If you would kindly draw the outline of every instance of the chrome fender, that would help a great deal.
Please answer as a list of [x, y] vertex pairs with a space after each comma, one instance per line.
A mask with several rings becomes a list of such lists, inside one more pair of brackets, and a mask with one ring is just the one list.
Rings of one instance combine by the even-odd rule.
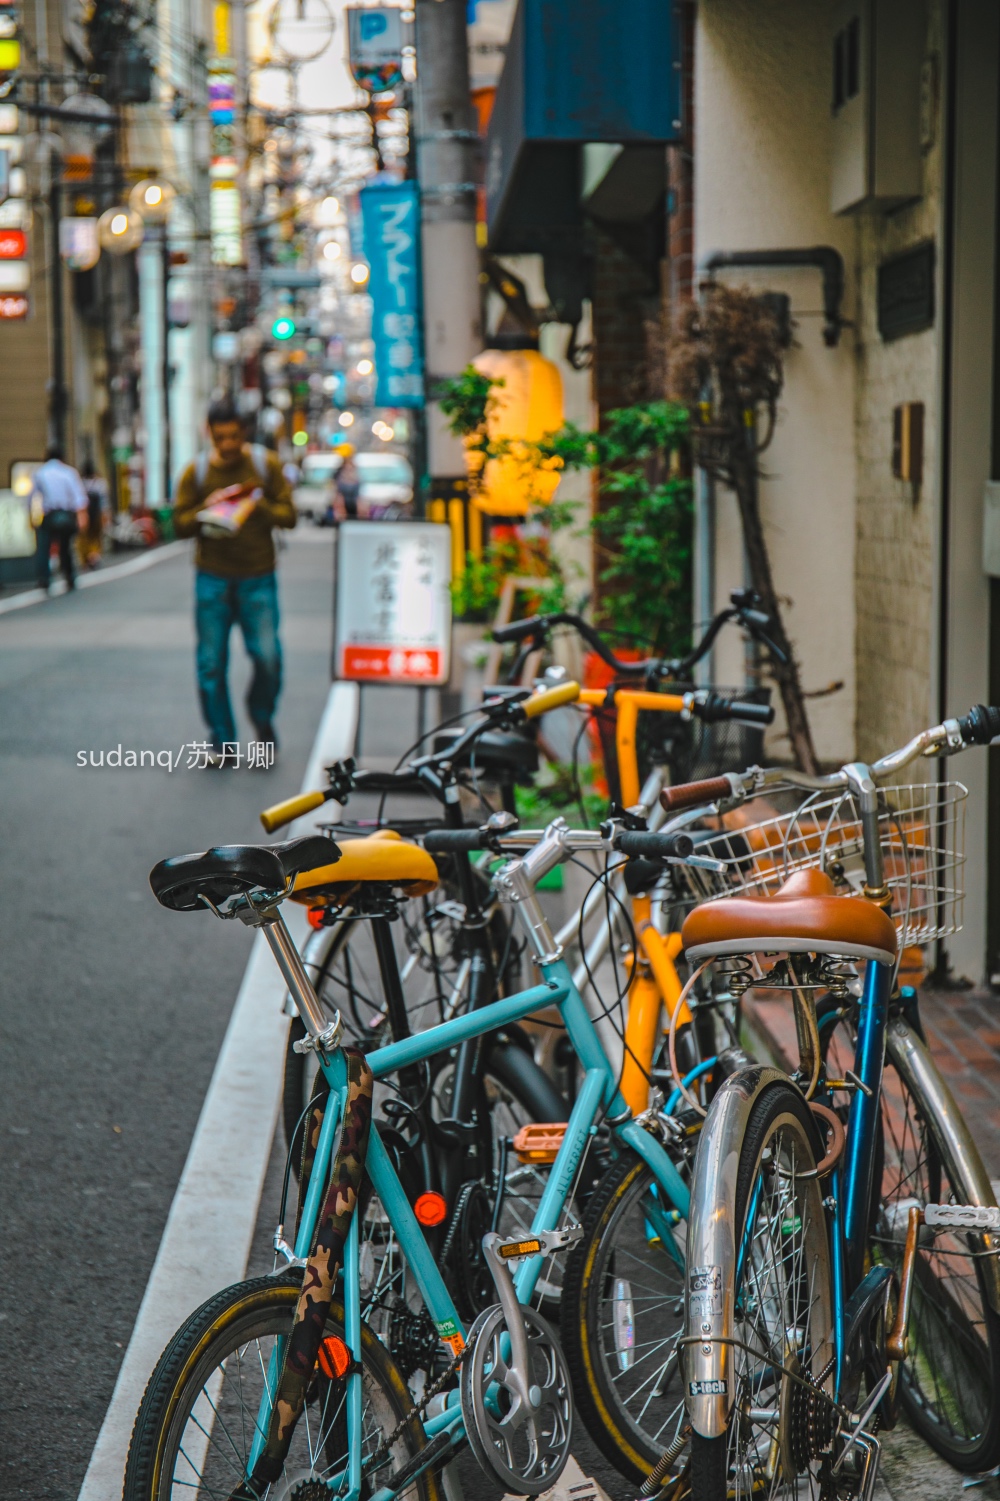
[[755, 1064], [730, 1075], [715, 1096], [701, 1131], [692, 1182], [686, 1250], [687, 1282], [682, 1368], [687, 1416], [695, 1432], [708, 1439], [724, 1434], [735, 1395], [732, 1378], [733, 1348], [726, 1341], [734, 1336], [734, 1303], [737, 1257], [735, 1200], [741, 1148], [751, 1110], [762, 1092], [774, 1083], [789, 1083], [787, 1075], [772, 1067]]
[[[922, 1113], [935, 1124], [942, 1145], [945, 1164], [954, 1189], [965, 1204], [995, 1208], [997, 1199], [974, 1140], [949, 1088], [926, 1046], [902, 1018], [894, 1018], [887, 1027], [887, 1050], [897, 1071], [919, 1104]], [[983, 1256], [980, 1261], [987, 1296], [994, 1311], [1000, 1313], [1000, 1258], [995, 1254]], [[997, 1253], [1000, 1249], [1000, 1234], [983, 1234], [970, 1238], [979, 1250]]]

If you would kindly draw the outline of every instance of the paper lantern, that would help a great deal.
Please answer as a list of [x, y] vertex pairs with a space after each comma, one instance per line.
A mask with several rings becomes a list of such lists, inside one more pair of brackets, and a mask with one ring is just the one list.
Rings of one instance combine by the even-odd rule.
[[562, 461], [555, 458], [540, 463], [532, 445], [562, 427], [564, 419], [562, 381], [557, 365], [534, 350], [486, 350], [472, 361], [476, 370], [504, 384], [493, 388], [487, 425], [490, 442], [507, 441], [507, 450], [499, 457], [488, 461], [483, 473], [481, 455], [471, 448], [467, 451], [467, 466], [473, 483], [474, 503], [479, 510], [495, 516], [521, 516], [552, 499], [561, 477]]

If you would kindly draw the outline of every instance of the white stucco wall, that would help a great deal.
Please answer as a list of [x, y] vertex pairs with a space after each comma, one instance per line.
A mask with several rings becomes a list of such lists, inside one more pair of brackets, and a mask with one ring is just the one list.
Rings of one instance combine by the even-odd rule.
[[[829, 5], [823, 0], [701, 0], [698, 7], [695, 102], [695, 236], [698, 261], [712, 251], [834, 245], [851, 265], [855, 228], [829, 212]], [[817, 752], [823, 760], [843, 761], [854, 754], [855, 682], [854, 610], [855, 570], [854, 348], [851, 329], [833, 351], [823, 344], [821, 281], [816, 269], [723, 272], [730, 284], [789, 293], [796, 322], [796, 345], [787, 354], [785, 387], [775, 439], [765, 456], [761, 498], [776, 583], [807, 691], [843, 680], [843, 690], [809, 704]], [[715, 602], [724, 603], [730, 589], [744, 583], [742, 545], [734, 500], [720, 487], [717, 504]], [[732, 636], [718, 652], [716, 678], [720, 681], [741, 681], [742, 649]], [[843, 316], [853, 318], [851, 274]], [[772, 753], [787, 752], [787, 742], [774, 737]]]

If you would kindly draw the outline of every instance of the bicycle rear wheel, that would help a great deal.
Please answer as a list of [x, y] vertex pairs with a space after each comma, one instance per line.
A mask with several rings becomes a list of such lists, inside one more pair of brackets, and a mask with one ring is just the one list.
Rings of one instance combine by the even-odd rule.
[[[822, 1394], [831, 1392], [834, 1346], [831, 1266], [822, 1191], [815, 1177], [804, 1177], [815, 1168], [815, 1129], [801, 1095], [789, 1085], [775, 1084], [762, 1093], [751, 1110], [740, 1150], [735, 1201], [736, 1246], [743, 1249], [735, 1291], [735, 1323], [731, 1365], [733, 1401], [727, 1433], [713, 1439], [692, 1432], [690, 1456], [691, 1501], [739, 1501], [751, 1497], [800, 1501], [827, 1495], [818, 1467], [833, 1434], [832, 1409]], [[723, 1183], [718, 1184], [720, 1202], [726, 1197]]]
[[[908, 1330], [908, 1352], [900, 1377], [901, 1404], [912, 1427], [957, 1469], [974, 1473], [990, 1469], [1000, 1461], [1000, 1319], [989, 1303], [982, 1260], [974, 1254], [973, 1238], [952, 1230], [925, 1231], [921, 1231]], [[894, 1062], [894, 1036], [889, 1035], [883, 1083], [880, 1145], [882, 1168], [878, 1202], [873, 1207], [871, 1242], [872, 1257], [900, 1270], [911, 1204], [966, 1202], [966, 1192], [952, 1180], [946, 1163], [962, 1157], [942, 1136], [934, 1113], [916, 1096]], [[850, 1018], [828, 1008], [820, 1017], [829, 1074], [842, 1078], [854, 1060], [854, 1033]]]
[[[165, 1350], [149, 1382], [132, 1432], [122, 1501], [175, 1501], [179, 1495], [228, 1498], [243, 1478], [256, 1427], [263, 1384], [275, 1342], [289, 1333], [301, 1286], [299, 1277], [262, 1277], [224, 1289], [190, 1316]], [[378, 1339], [362, 1325], [362, 1456], [369, 1461], [400, 1423], [406, 1423], [384, 1462], [364, 1476], [363, 1497], [384, 1484], [426, 1443], [423, 1427], [413, 1412], [409, 1391]], [[313, 1480], [322, 1485], [342, 1472], [347, 1464], [346, 1380], [328, 1380], [318, 1368], [282, 1474], [264, 1494], [284, 1496]], [[333, 1304], [324, 1337], [343, 1339], [343, 1309]], [[427, 1501], [427, 1487], [418, 1479], [402, 1492], [407, 1501]]]

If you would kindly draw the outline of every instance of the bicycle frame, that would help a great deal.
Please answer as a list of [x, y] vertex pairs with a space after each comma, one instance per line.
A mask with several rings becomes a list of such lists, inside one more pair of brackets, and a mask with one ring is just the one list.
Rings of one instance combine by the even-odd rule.
[[[683, 1266], [683, 1255], [673, 1236], [667, 1205], [687, 1217], [689, 1192], [665, 1148], [631, 1116], [569, 968], [560, 957], [540, 964], [544, 982], [375, 1051], [368, 1060], [376, 1080], [522, 1019], [543, 1008], [556, 1006], [586, 1074], [531, 1227], [533, 1233], [557, 1227], [599, 1113], [604, 1112], [618, 1141], [632, 1150], [649, 1166], [664, 1197], [664, 1209], [651, 1202], [648, 1209], [664, 1248]], [[380, 1137], [376, 1123], [372, 1123], [366, 1168], [442, 1342], [455, 1354], [464, 1347], [465, 1329]], [[309, 1255], [346, 1096], [346, 1068], [341, 1050], [320, 1051], [320, 1062], [331, 1088], [331, 1103], [325, 1113], [295, 1246], [297, 1261]], [[325, 1022], [284, 922], [278, 914], [262, 928], [302, 1014], [315, 1037], [314, 1022]], [[345, 1252], [343, 1273], [346, 1341], [353, 1359], [360, 1360], [361, 1301], [358, 1262], [358, 1219], [355, 1215]], [[360, 1501], [361, 1379], [359, 1371], [348, 1375], [347, 1409], [350, 1464], [343, 1501]], [[272, 1353], [246, 1473], [251, 1474], [266, 1439], [272, 1397], [284, 1356], [283, 1341], [278, 1341]], [[523, 1260], [514, 1282], [520, 1302], [530, 1300], [545, 1258], [538, 1256]], [[453, 1404], [424, 1425], [431, 1436], [446, 1428], [461, 1436], [459, 1408]], [[383, 1488], [372, 1501], [387, 1501], [392, 1492]]]

